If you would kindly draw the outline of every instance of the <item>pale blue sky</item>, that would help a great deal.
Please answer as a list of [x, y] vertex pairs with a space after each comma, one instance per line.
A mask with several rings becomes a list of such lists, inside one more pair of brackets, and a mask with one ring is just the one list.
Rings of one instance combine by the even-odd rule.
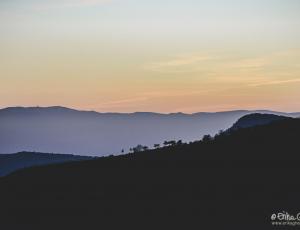
[[[8, 29], [7, 27], [15, 26], [20, 29], [28, 27], [35, 29], [41, 29], [46, 26], [51, 27], [47, 29], [59, 30], [59, 29], [72, 33], [75, 26], [76, 34], [82, 34], [81, 30], [92, 33], [92, 29], [107, 29], [104, 31], [98, 31], [100, 36], [106, 32], [118, 33], [113, 29], [122, 30], [130, 36], [130, 32], [137, 29], [151, 36], [168, 35], [187, 33], [187, 35], [202, 34], [207, 33], [206, 36], [212, 35], [213, 37], [217, 32], [213, 29], [219, 29], [222, 33], [228, 30], [228, 33], [240, 34], [245, 32], [243, 28], [247, 28], [251, 32], [260, 31], [263, 27], [272, 31], [281, 29], [289, 31], [294, 26], [299, 26], [300, 18], [300, 2], [297, 0], [254, 0], [250, 1], [230, 0], [209, 0], [211, 1], [187, 0], [182, 1], [176, 0], [154, 0], [150, 1], [136, 0], [85, 0], [43, 0], [2, 0], [0, 3], [1, 21], [1, 27]], [[33, 35], [38, 34], [39, 30], [35, 30]], [[267, 36], [267, 30], [263, 35]], [[152, 32], [160, 32], [156, 34]]]

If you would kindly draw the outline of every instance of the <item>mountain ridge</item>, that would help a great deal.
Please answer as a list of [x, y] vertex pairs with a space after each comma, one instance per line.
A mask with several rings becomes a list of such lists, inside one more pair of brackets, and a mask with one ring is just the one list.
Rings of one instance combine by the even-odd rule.
[[207, 134], [214, 135], [221, 130], [225, 130], [231, 127], [233, 123], [243, 116], [255, 112], [246, 110], [228, 111], [217, 113], [201, 113], [189, 114], [177, 113], [165, 114], [141, 112], [124, 114], [120, 113], [100, 113], [93, 111], [81, 111], [58, 106], [46, 108], [38, 107], [30, 108], [18, 107], [8, 108], [0, 111], [0, 153], [13, 153], [22, 151], [53, 152], [68, 154], [95, 156], [113, 155], [121, 154], [140, 144], [152, 147], [155, 144], [161, 144], [165, 141], [174, 140], [180, 140], [187, 142], [198, 140]]
[[76, 109], [68, 107], [60, 106], [45, 106], [47, 107], [39, 106], [34, 107], [16, 106], [11, 106], [13, 107], [8, 107], [0, 108], [0, 113], [4, 111], [10, 112], [23, 111], [29, 111], [31, 110], [36, 111], [40, 110], [40, 111], [44, 110], [45, 111], [64, 111], [75, 112], [94, 113], [102, 115], [114, 115], [112, 114], [121, 115], [174, 115], [198, 115], [202, 114], [206, 115], [221, 114], [235, 113], [244, 112], [249, 112], [254, 113], [252, 112], [263, 113], [271, 113], [284, 114], [293, 116], [296, 115], [300, 115], [300, 112], [285, 112], [270, 110], [259, 109], [253, 110], [230, 110], [211, 112], [204, 112], [206, 111], [200, 112], [191, 113], [177, 112], [166, 113], [152, 112], [148, 112], [138, 111], [129, 113], [115, 112], [100, 112], [93, 110], [84, 110]]

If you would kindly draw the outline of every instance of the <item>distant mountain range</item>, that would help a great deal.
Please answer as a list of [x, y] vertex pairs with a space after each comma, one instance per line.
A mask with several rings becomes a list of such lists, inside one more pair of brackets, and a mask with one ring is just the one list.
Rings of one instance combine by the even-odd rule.
[[141, 112], [133, 113], [100, 113], [92, 111], [80, 111], [56, 106], [58, 107], [32, 107], [28, 108], [20, 107], [5, 108], [0, 110], [0, 153], [12, 153], [24, 151], [31, 151], [57, 153], [100, 156], [114, 154], [120, 154], [123, 149], [126, 154], [130, 148], [140, 144], [151, 147], [155, 144], [159, 144], [166, 140], [180, 140], [187, 142], [201, 139], [203, 135], [207, 134], [214, 135], [220, 130], [224, 130], [230, 127], [240, 118], [248, 114], [257, 113], [273, 114], [291, 117], [299, 117], [300, 113], [283, 113], [272, 111], [262, 110], [250, 111], [244, 110], [210, 113], [201, 113], [189, 114], [179, 113], [165, 114]]

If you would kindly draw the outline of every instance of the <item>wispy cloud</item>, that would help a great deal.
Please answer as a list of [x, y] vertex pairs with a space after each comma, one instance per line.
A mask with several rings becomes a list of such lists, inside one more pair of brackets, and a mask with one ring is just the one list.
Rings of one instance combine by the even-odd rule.
[[263, 86], [272, 85], [279, 85], [283, 84], [296, 83], [300, 83], [300, 78], [296, 79], [292, 79], [284, 80], [273, 80], [261, 82], [253, 84], [251, 84], [248, 86], [255, 87]]
[[195, 66], [201, 65], [202, 64], [208, 61], [211, 61], [217, 58], [217, 57], [212, 56], [208, 55], [194, 54], [186, 54], [184, 55], [179, 55], [169, 60], [160, 61], [147, 64], [144, 67], [145, 69], [157, 72], [167, 72], [171, 73], [176, 72], [188, 72], [195, 71]]
[[186, 55], [179, 55], [175, 57], [168, 60], [150, 63], [144, 65], [144, 69], [157, 72], [164, 73], [187, 73], [194, 72], [203, 73], [207, 75], [226, 75], [228, 72], [230, 76], [235, 73], [241, 74], [239, 73], [243, 72], [256, 72], [262, 70], [269, 65], [271, 61], [269, 58], [263, 57], [246, 58], [240, 57], [235, 57], [228, 55], [219, 55], [209, 54], [205, 55], [197, 54], [188, 54]]
[[102, 103], [87, 105], [84, 106], [84, 108], [95, 109], [102, 109], [100, 110], [107, 109], [120, 108], [125, 107], [129, 107], [132, 105], [136, 105], [136, 103], [140, 102], [147, 101], [149, 98], [145, 96], [139, 96], [135, 97], [122, 99], [119, 99], [108, 101]]
[[270, 64], [270, 60], [268, 58], [262, 57], [258, 57], [260, 58], [249, 58], [238, 60], [236, 60], [231, 63], [227, 63], [227, 68], [231, 68], [241, 70], [250, 71], [257, 70], [261, 70]]
[[133, 103], [141, 101], [144, 101], [148, 99], [148, 97], [134, 97], [136, 98], [131, 98], [116, 100], [111, 101], [103, 103], [103, 104], [100, 105], [102, 106], [111, 106], [125, 104]]
[[204, 61], [210, 60], [213, 58], [210, 56], [192, 55], [186, 55], [165, 62], [157, 63], [153, 64], [159, 67], [169, 67], [184, 66], [197, 63]]
[[212, 75], [220, 77], [225, 76], [236, 76], [241, 79], [243, 74], [254, 76], [260, 73], [264, 75], [269, 72], [272, 72], [276, 68], [276, 75], [282, 74], [283, 70], [285, 74], [289, 71], [278, 69], [279, 66], [284, 66], [285, 60], [290, 59], [289, 63], [289, 67], [298, 68], [299, 64], [294, 62], [299, 55], [299, 50], [289, 50], [282, 52], [276, 52], [263, 55], [251, 56], [245, 57], [239, 56], [229, 53], [225, 54], [211, 53], [209, 52], [205, 54], [197, 53], [178, 55], [168, 60], [163, 60], [150, 63], [144, 65], [144, 69], [162, 73], [185, 73], [196, 72], [206, 74], [212, 76]]
[[197, 91], [193, 90], [188, 92], [184, 91], [173, 91], [169, 92], [157, 91], [153, 91], [141, 93], [140, 94], [133, 97], [128, 98], [111, 100], [100, 103], [93, 104], [87, 105], [81, 106], [83, 105], [77, 105], [76, 107], [82, 107], [86, 109], [101, 110], [107, 110], [105, 111], [115, 110], [115, 108], [124, 108], [137, 107], [137, 105], [139, 105], [150, 102], [162, 100], [162, 99], [167, 100], [170, 98], [177, 98], [188, 97], [198, 95], [205, 95], [210, 92], [214, 91], [215, 92], [219, 92], [216, 90], [199, 90]]

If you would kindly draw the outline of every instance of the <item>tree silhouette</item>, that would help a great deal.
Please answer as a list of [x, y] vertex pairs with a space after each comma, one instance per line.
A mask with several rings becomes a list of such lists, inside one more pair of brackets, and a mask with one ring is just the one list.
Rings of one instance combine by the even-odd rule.
[[209, 135], [204, 135], [202, 139], [203, 142], [209, 142], [213, 140], [213, 138]]
[[[164, 146], [168, 147], [172, 146], [176, 146], [177, 142], [174, 140], [170, 140], [172, 141], [164, 141], [163, 145], [164, 143]], [[182, 144], [182, 141], [181, 142]]]
[[182, 140], [178, 140], [176, 144], [177, 145], [182, 145], [183, 144]]
[[148, 146], [143, 146], [142, 150], [143, 148], [143, 151], [145, 151], [149, 150]]
[[144, 146], [139, 144], [140, 145], [138, 145], [135, 147], [131, 148], [132, 150], [132, 152], [136, 153], [149, 150], [149, 147], [148, 146]]
[[154, 144], [154, 148], [156, 149], [160, 148], [160, 144]]

